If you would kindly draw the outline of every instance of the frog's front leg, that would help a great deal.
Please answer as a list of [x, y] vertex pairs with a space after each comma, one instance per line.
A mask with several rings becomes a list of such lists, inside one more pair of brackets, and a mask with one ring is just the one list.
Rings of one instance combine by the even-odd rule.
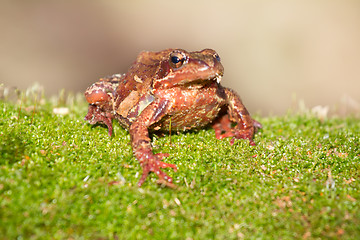
[[[226, 96], [226, 103], [228, 107], [228, 113], [220, 118], [214, 123], [213, 127], [215, 131], [216, 138], [221, 139], [227, 137], [235, 137], [231, 140], [230, 144], [234, 144], [234, 138], [239, 139], [247, 139], [250, 141], [250, 145], [255, 145], [253, 138], [255, 132], [257, 128], [262, 128], [261, 124], [252, 118], [238, 95], [232, 90], [224, 87], [224, 89]], [[235, 127], [230, 126], [232, 123], [236, 123]]]
[[113, 129], [112, 124], [113, 115], [109, 112], [104, 111], [100, 108], [98, 106], [89, 104], [88, 111], [88, 112], [84, 119], [90, 123], [91, 124], [101, 123], [105, 124], [108, 128], [108, 134], [111, 138]]
[[113, 113], [114, 103], [114, 89], [118, 82], [117, 80], [105, 79], [101, 79], [101, 80], [91, 85], [85, 92], [85, 96], [88, 103], [89, 103], [88, 112], [84, 119], [90, 123], [90, 124], [103, 123], [108, 127], [108, 135], [111, 137], [113, 129], [112, 126], [112, 120], [114, 117]]
[[135, 156], [139, 161], [143, 169], [143, 173], [138, 183], [139, 188], [143, 184], [146, 178], [150, 172], [156, 173], [160, 180], [172, 183], [173, 179], [160, 170], [162, 168], [173, 168], [176, 172], [177, 168], [176, 165], [167, 163], [161, 161], [163, 158], [168, 156], [168, 154], [161, 153], [155, 154], [152, 152], [151, 141], [149, 135], [148, 128], [153, 124], [160, 120], [166, 113], [169, 106], [168, 100], [162, 100], [158, 99], [153, 102], [148, 106], [144, 109], [134, 122], [130, 125], [129, 131], [131, 138], [132, 148]]

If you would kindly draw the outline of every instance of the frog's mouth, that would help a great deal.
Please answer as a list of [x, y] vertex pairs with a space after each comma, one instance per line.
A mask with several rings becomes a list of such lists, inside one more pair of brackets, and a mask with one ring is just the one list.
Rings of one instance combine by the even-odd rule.
[[203, 71], [194, 71], [196, 72], [191, 72], [184, 74], [178, 74], [174, 76], [168, 76], [162, 79], [157, 81], [155, 80], [153, 84], [153, 88], [158, 89], [163, 89], [175, 87], [178, 87], [186, 89], [197, 89], [214, 84], [219, 84], [221, 81], [223, 75], [223, 71], [212, 72], [211, 74], [202, 72]]
[[220, 74], [214, 74], [216, 75], [205, 79], [202, 79], [188, 80], [182, 83], [181, 83], [176, 84], [179, 86], [183, 86], [184, 88], [191, 89], [197, 89], [205, 87], [210, 85], [216, 82], [219, 85], [222, 79], [222, 75]]

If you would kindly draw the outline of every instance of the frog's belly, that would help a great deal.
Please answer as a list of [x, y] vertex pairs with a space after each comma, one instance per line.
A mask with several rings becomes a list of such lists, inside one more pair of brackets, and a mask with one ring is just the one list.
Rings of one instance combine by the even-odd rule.
[[199, 128], [208, 124], [214, 120], [225, 103], [225, 99], [218, 93], [220, 88], [214, 87], [209, 87], [209, 88], [197, 90], [181, 90], [175, 89], [175, 93], [169, 96], [169, 91], [162, 95], [170, 101], [171, 106], [166, 115], [158, 122], [150, 127], [158, 131], [160, 129], [165, 131], [170, 129], [184, 131], [193, 128]]
[[166, 115], [159, 123], [154, 126], [154, 129], [169, 130], [169, 129], [183, 131], [193, 128], [199, 128], [204, 126], [208, 124], [214, 120], [217, 116], [220, 110], [220, 104], [212, 105], [201, 106], [197, 106], [184, 110], [179, 111], [172, 114]]

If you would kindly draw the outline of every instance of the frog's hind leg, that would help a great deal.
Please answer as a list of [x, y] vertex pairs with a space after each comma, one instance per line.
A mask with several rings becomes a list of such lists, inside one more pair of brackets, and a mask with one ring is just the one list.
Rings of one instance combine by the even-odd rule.
[[[212, 127], [215, 131], [215, 135], [217, 139], [221, 140], [227, 137], [234, 137], [230, 140], [230, 144], [233, 145], [235, 140], [235, 138], [240, 138], [249, 139], [251, 145], [255, 145], [255, 144], [253, 140], [248, 138], [247, 135], [243, 135], [239, 134], [237, 130], [233, 127], [232, 126], [233, 122], [230, 121], [229, 116], [230, 115], [226, 114], [217, 119], [213, 124]], [[253, 124], [256, 132], [258, 128], [262, 128], [262, 126], [258, 121], [254, 120], [253, 119]]]
[[215, 134], [216, 138], [220, 140], [227, 137], [233, 137], [234, 135], [234, 134], [231, 127], [231, 122], [228, 115], [226, 114], [217, 119], [212, 126], [212, 127], [215, 131]]
[[[233, 137], [230, 142], [231, 146], [233, 144], [235, 139], [248, 139], [251, 145], [255, 145], [253, 138], [256, 129], [262, 127], [260, 123], [252, 119], [249, 113], [246, 108], [243, 104], [240, 98], [235, 92], [228, 88], [224, 88], [225, 93], [226, 97], [227, 113], [223, 115], [214, 122], [213, 126], [217, 139], [222, 139], [226, 137]], [[236, 126], [232, 126], [233, 123]]]

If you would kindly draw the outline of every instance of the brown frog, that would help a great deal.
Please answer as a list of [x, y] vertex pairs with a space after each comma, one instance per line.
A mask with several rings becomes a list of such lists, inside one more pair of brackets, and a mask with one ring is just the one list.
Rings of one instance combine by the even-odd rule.
[[108, 127], [108, 135], [112, 136], [112, 119], [117, 119], [124, 128], [128, 129], [131, 137], [131, 144], [135, 156], [144, 170], [138, 185], [141, 186], [150, 172], [155, 172], [161, 181], [171, 185], [173, 180], [160, 169], [171, 167], [176, 171], [176, 165], [160, 161], [169, 155], [162, 153], [154, 154], [152, 150], [151, 141], [149, 137], [149, 131], [168, 130], [182, 131], [194, 128], [199, 128], [211, 124], [215, 130], [216, 138], [233, 137], [230, 143], [233, 144], [234, 139], [248, 139], [251, 145], [255, 145], [253, 136], [257, 128], [261, 128], [261, 124], [252, 119], [239, 97], [233, 90], [223, 87], [220, 84], [224, 69], [220, 61], [220, 57], [214, 50], [206, 49], [200, 51], [190, 52], [180, 49], [169, 49], [158, 52], [141, 52], [126, 74], [117, 74], [101, 79], [86, 90], [85, 96], [89, 104], [88, 112], [85, 118], [90, 124], [103, 123]]

